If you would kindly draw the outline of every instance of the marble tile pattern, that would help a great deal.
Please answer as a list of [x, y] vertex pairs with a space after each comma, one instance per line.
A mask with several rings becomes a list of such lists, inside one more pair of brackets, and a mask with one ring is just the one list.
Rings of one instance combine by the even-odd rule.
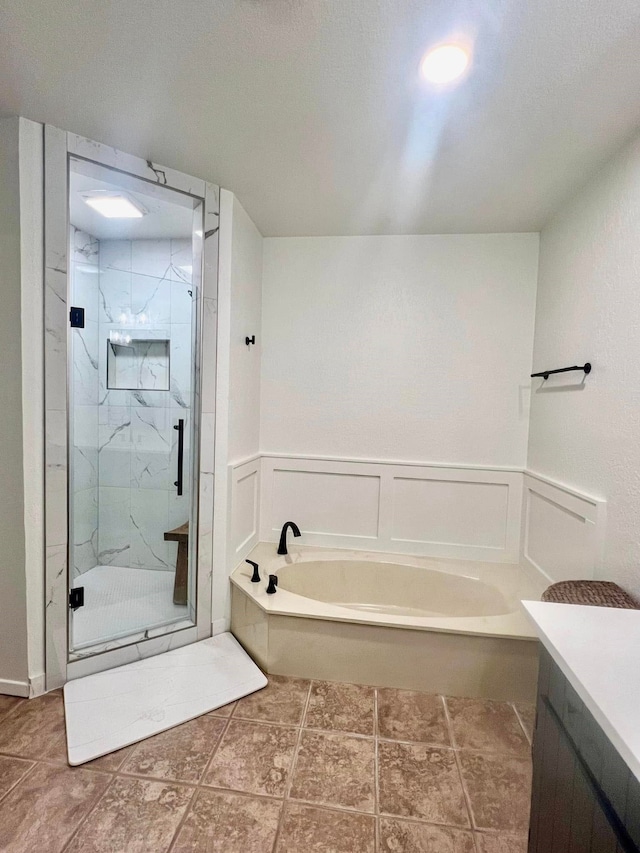
[[[191, 248], [189, 240], [98, 240], [71, 225], [71, 303], [85, 308], [85, 329], [74, 330], [71, 341], [72, 376], [70, 406], [73, 413], [73, 446], [71, 527], [73, 531], [75, 576], [101, 564], [173, 571], [178, 545], [164, 541], [164, 532], [185, 522], [189, 514], [190, 465], [185, 464], [183, 497], [176, 497], [174, 482], [177, 464], [177, 434], [173, 427], [180, 417], [185, 420], [187, 460], [190, 446], [188, 435], [192, 405], [192, 333], [193, 297]], [[136, 374], [126, 390], [108, 389], [109, 338], [115, 333], [147, 342], [139, 346], [157, 354], [165, 345], [153, 342], [170, 340], [170, 355], [155, 365], [148, 360], [133, 359], [128, 373]], [[169, 390], [152, 390], [155, 383], [162, 387], [166, 380]], [[127, 361], [123, 355], [117, 364]]]
[[[164, 532], [185, 522], [189, 516], [190, 470], [185, 463], [183, 497], [175, 495], [178, 437], [173, 427], [181, 417], [185, 420], [186, 456], [189, 460], [192, 397], [192, 323], [195, 301], [193, 296], [191, 246], [187, 238], [168, 240], [99, 240], [72, 226], [71, 303], [85, 308], [85, 328], [73, 332], [71, 347], [72, 362], [71, 407], [73, 412], [72, 521], [75, 576], [101, 564], [174, 571], [178, 544], [164, 541]], [[158, 357], [146, 359], [119, 357], [117, 375], [124, 390], [109, 390], [107, 379], [110, 349], [107, 342], [114, 333], [145, 342], [137, 348]], [[164, 352], [166, 339], [169, 343], [169, 357], [158, 354]]]
[[[39, 849], [50, 851], [139, 851], [143, 853], [301, 853], [526, 853], [531, 758], [514, 735], [522, 717], [510, 703], [476, 702], [471, 706], [452, 698], [345, 684], [334, 684], [275, 676], [263, 690], [117, 752], [72, 769], [65, 764], [62, 701], [59, 691], [37, 699], [0, 703], [0, 779], [0, 849], [21, 853]], [[417, 728], [415, 714], [423, 715], [429, 723]], [[464, 740], [474, 744], [473, 749], [457, 745]]]
[[[184, 494], [178, 498], [174, 484], [177, 470], [178, 434], [174, 427], [181, 417], [185, 422], [185, 459], [189, 461], [193, 379], [192, 330], [197, 300], [192, 279], [192, 250], [188, 238], [169, 240], [101, 240], [98, 289], [99, 293], [97, 319], [99, 346], [98, 371], [99, 436], [98, 449], [99, 490], [98, 509], [98, 564], [174, 571], [178, 544], [164, 541], [164, 532], [185, 523], [189, 517], [190, 473], [188, 461], [184, 461]], [[137, 387], [148, 366], [133, 365], [130, 372], [134, 375], [130, 389], [108, 388], [108, 340], [114, 335], [128, 335], [135, 341], [151, 341], [146, 346], [158, 354], [163, 346], [152, 342], [169, 340], [169, 360], [152, 368], [153, 382]], [[168, 376], [168, 390], [159, 390], [164, 374]]]

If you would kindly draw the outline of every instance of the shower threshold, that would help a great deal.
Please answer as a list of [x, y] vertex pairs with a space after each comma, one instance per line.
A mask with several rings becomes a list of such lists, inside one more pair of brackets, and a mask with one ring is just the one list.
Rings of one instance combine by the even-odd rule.
[[137, 633], [188, 619], [188, 606], [173, 604], [174, 572], [170, 571], [129, 568], [110, 565], [99, 565], [81, 574], [73, 582], [73, 587], [84, 586], [84, 606], [74, 611], [71, 648], [75, 651]]

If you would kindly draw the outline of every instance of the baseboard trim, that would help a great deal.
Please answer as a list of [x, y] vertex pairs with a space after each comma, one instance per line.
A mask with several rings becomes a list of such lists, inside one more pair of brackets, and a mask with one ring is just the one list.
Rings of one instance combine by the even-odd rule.
[[0, 694], [2, 694], [26, 698], [30, 697], [30, 686], [28, 681], [19, 681], [4, 679], [0, 679]]
[[30, 678], [30, 690], [29, 697], [32, 698], [42, 695], [46, 692], [46, 677], [45, 673], [41, 673]]
[[222, 618], [213, 621], [211, 626], [212, 636], [216, 636], [229, 631], [229, 619]]

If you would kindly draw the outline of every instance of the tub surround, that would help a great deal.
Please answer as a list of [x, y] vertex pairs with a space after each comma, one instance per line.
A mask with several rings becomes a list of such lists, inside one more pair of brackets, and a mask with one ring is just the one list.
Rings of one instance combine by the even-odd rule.
[[638, 724], [638, 699], [640, 688], [640, 611], [531, 601], [524, 601], [523, 605], [529, 615], [544, 646], [635, 777], [640, 781], [640, 728]]
[[[268, 673], [342, 681], [359, 679], [362, 683], [486, 698], [529, 701], [534, 697], [537, 671], [537, 642], [520, 604], [520, 599], [540, 595], [545, 582], [534, 583], [518, 566], [443, 560], [292, 545], [288, 556], [278, 556], [273, 543], [259, 543], [248, 556], [260, 565], [261, 583], [251, 584], [251, 567], [243, 561], [232, 574], [232, 632]], [[309, 567], [316, 575], [332, 561], [347, 573], [350, 561], [359, 573], [366, 562], [379, 583], [387, 567], [391, 581], [402, 583], [402, 569], [407, 569], [412, 583], [414, 569], [437, 571], [439, 582], [448, 574], [454, 583], [482, 584], [494, 589], [493, 603], [503, 601], [509, 612], [492, 615], [418, 615], [406, 607], [404, 613], [393, 612], [393, 608], [358, 608], [312, 598], [286, 589], [288, 569]], [[268, 574], [283, 574], [283, 583], [275, 595], [266, 595]]]

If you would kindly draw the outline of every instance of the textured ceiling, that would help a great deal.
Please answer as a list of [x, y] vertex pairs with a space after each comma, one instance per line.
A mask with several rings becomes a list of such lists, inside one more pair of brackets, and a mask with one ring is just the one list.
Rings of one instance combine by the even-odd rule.
[[[0, 111], [49, 122], [213, 181], [234, 190], [264, 235], [326, 235], [537, 230], [551, 210], [640, 126], [640, 1], [629, 0], [225, 0], [0, 0]], [[462, 85], [446, 94], [433, 92], [419, 82], [416, 66], [428, 45], [458, 34], [475, 42], [473, 69]]]

